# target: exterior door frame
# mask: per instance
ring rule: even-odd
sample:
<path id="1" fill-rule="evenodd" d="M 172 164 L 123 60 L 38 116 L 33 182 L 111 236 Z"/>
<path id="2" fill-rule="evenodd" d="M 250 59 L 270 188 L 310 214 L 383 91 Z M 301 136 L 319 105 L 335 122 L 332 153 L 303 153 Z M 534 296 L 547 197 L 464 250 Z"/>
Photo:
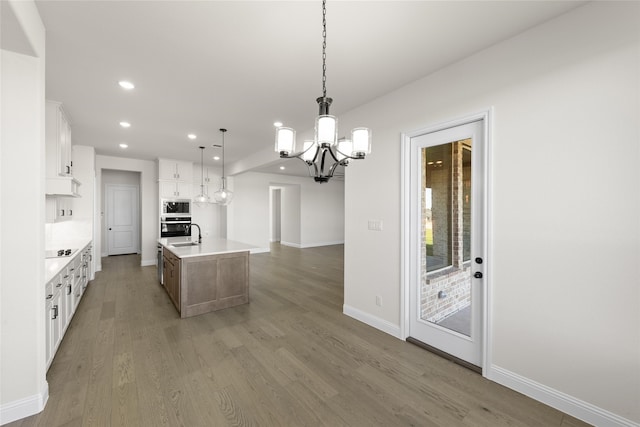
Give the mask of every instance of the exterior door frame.
<path id="1" fill-rule="evenodd" d="M 401 281 L 400 336 L 403 340 L 409 337 L 410 308 L 410 257 L 411 208 L 410 204 L 411 200 L 410 190 L 411 186 L 411 139 L 425 134 L 435 132 L 480 120 L 483 124 L 484 150 L 484 162 L 485 166 L 484 181 L 485 192 L 484 219 L 486 252 L 483 269 L 484 273 L 484 290 L 481 301 L 482 309 L 482 360 L 481 367 L 483 376 L 488 377 L 492 361 L 491 349 L 492 345 L 492 299 L 491 284 L 493 257 L 491 230 L 492 219 L 491 212 L 492 201 L 491 174 L 491 146 L 492 108 L 480 112 L 464 116 L 450 121 L 433 124 L 419 129 L 401 134 Z"/>

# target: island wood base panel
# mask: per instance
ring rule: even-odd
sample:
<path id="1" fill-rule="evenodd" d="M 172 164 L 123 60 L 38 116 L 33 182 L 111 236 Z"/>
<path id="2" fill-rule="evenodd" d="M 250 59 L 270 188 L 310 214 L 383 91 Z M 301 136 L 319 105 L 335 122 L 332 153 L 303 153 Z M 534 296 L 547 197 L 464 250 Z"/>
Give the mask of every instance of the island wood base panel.
<path id="1" fill-rule="evenodd" d="M 178 258 L 169 253 L 165 257 L 165 266 L 168 257 L 174 265 L 177 261 L 180 267 L 176 266 L 172 276 L 170 271 L 168 276 L 179 279 L 174 282 L 165 283 L 165 286 L 182 319 L 247 303 L 249 302 L 249 252 L 237 252 L 234 253 L 193 257 Z"/>

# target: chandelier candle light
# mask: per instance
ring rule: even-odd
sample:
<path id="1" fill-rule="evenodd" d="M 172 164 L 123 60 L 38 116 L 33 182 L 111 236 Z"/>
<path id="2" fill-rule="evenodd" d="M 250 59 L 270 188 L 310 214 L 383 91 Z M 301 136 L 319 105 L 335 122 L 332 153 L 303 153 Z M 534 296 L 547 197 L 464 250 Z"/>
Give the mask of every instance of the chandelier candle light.
<path id="1" fill-rule="evenodd" d="M 322 60 L 323 64 L 322 75 L 322 96 L 316 99 L 319 107 L 319 114 L 316 119 L 314 140 L 304 141 L 302 147 L 296 147 L 296 132 L 293 128 L 279 126 L 276 131 L 275 151 L 279 153 L 281 158 L 299 158 L 307 164 L 310 174 L 316 182 L 323 183 L 329 181 L 338 166 L 347 166 L 350 159 L 362 159 L 371 152 L 371 132 L 369 128 L 360 127 L 352 130 L 351 139 L 342 138 L 338 139 L 337 118 L 329 114 L 329 107 L 332 102 L 332 98 L 326 96 L 326 0 L 322 1 L 322 21 L 323 29 Z"/>
<path id="2" fill-rule="evenodd" d="M 204 146 L 200 146 L 201 154 L 201 178 L 200 193 L 193 199 L 197 203 L 205 203 L 209 202 L 209 197 L 205 194 L 204 187 L 204 180 L 203 175 L 204 177 L 203 160 L 203 155 L 205 147 Z"/>
<path id="3" fill-rule="evenodd" d="M 227 129 L 222 128 L 218 130 L 222 133 L 222 170 L 221 185 L 219 190 L 215 192 L 213 196 L 215 201 L 222 206 L 226 206 L 230 204 L 233 197 L 233 192 L 226 188 L 226 179 L 224 171 L 224 165 L 225 159 L 224 155 L 225 151 L 224 136 L 227 131 Z"/>

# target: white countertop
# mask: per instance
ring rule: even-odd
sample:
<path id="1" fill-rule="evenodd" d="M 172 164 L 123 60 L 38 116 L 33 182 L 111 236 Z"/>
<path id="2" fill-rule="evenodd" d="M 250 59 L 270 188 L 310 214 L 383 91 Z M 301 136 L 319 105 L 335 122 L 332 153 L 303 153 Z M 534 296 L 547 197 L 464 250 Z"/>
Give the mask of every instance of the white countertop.
<path id="1" fill-rule="evenodd" d="M 51 280 L 65 268 L 87 245 L 91 243 L 90 239 L 78 241 L 71 244 L 67 243 L 64 244 L 64 248 L 78 249 L 72 256 L 57 258 L 45 258 L 45 284 Z M 61 249 L 62 246 L 50 249 Z"/>
<path id="2" fill-rule="evenodd" d="M 242 252 L 258 250 L 258 247 L 235 241 L 226 239 L 205 237 L 202 238 L 202 243 L 197 245 L 191 246 L 178 247 L 172 246 L 172 244 L 186 242 L 196 241 L 198 240 L 187 237 L 158 238 L 159 243 L 180 258 L 213 255 L 217 255 L 229 253 Z"/>

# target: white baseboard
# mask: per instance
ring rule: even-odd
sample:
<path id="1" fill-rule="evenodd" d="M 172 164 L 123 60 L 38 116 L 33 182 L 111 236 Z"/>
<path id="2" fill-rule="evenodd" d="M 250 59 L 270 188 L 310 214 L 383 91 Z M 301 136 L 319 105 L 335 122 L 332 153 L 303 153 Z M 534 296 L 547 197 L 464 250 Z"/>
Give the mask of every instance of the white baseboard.
<path id="1" fill-rule="evenodd" d="M 4 425 L 14 421 L 18 420 L 40 413 L 44 408 L 48 399 L 48 384 L 45 382 L 45 388 L 41 393 L 15 401 L 6 403 L 0 406 L 0 425 Z"/>
<path id="2" fill-rule="evenodd" d="M 404 340 L 401 335 L 399 326 L 380 318 L 352 307 L 345 304 L 343 307 L 343 314 L 344 314 L 355 319 L 395 337 Z"/>
<path id="3" fill-rule="evenodd" d="M 153 266 L 157 265 L 157 259 L 152 259 L 154 260 L 141 260 L 141 264 L 140 265 L 144 267 L 145 266 Z"/>
<path id="4" fill-rule="evenodd" d="M 293 247 L 298 248 L 307 248 L 336 245 L 343 244 L 344 244 L 344 241 L 318 242 L 301 244 L 283 241 L 280 242 L 281 245 Z"/>
<path id="5" fill-rule="evenodd" d="M 622 417 L 591 404 L 512 372 L 494 365 L 485 372 L 488 379 L 505 386 L 590 424 L 601 427 L 640 427 L 640 424 Z"/>

